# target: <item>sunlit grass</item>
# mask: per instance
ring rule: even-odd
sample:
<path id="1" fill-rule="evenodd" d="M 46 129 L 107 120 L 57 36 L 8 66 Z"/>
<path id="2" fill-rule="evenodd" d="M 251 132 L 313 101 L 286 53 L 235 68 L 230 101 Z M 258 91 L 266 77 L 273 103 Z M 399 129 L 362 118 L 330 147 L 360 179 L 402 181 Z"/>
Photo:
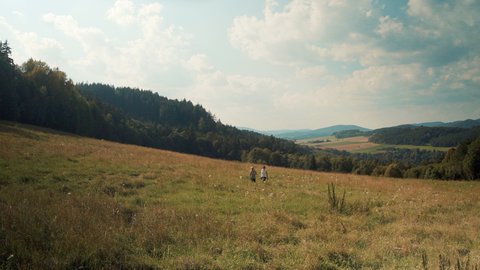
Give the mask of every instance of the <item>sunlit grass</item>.
<path id="1" fill-rule="evenodd" d="M 480 215 L 480 184 L 475 182 L 450 182 L 388 179 L 344 174 L 335 174 L 269 167 L 270 180 L 253 184 L 247 179 L 250 164 L 223 161 L 85 138 L 3 122 L 0 126 L 0 262 L 0 268 L 51 269 L 99 268 L 222 269 L 422 269 L 422 253 L 427 255 L 429 269 L 439 269 L 439 256 L 443 256 L 454 262 L 458 259 L 464 262 L 469 258 L 472 265 L 480 262 Z M 333 183 L 339 196 L 345 191 L 345 208 L 342 212 L 330 209 L 327 188 L 328 183 Z"/>

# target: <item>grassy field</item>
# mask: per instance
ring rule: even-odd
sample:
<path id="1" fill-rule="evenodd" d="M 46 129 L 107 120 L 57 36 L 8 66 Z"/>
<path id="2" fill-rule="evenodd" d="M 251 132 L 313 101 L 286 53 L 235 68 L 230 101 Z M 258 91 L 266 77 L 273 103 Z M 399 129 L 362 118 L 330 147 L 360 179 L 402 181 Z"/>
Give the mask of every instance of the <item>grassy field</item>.
<path id="1" fill-rule="evenodd" d="M 251 164 L 223 161 L 91 139 L 0 121 L 0 269 L 281 269 L 458 269 L 473 269 L 480 261 L 480 183 L 402 180 L 325 173 L 269 167 L 270 179 L 265 183 L 252 183 L 246 178 Z M 334 183 L 336 196 L 328 193 L 328 183 Z"/>
<path id="2" fill-rule="evenodd" d="M 451 147 L 439 147 L 425 146 L 403 145 L 393 145 L 381 144 L 373 143 L 368 141 L 368 137 L 362 136 L 346 138 L 339 139 L 333 136 L 326 137 L 321 137 L 313 139 L 298 140 L 297 143 L 303 145 L 314 147 L 320 149 L 334 149 L 342 151 L 346 151 L 354 153 L 378 153 L 383 152 L 390 148 L 409 149 L 415 149 L 433 151 L 448 151 Z"/>

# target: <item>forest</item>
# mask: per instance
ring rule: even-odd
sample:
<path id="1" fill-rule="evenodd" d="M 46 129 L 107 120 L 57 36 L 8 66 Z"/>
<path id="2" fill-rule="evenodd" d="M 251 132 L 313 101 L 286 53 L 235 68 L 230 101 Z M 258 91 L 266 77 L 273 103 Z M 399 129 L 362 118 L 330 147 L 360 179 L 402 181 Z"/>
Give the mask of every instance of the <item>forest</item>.
<path id="1" fill-rule="evenodd" d="M 480 126 L 470 128 L 462 127 L 429 127 L 423 126 L 403 125 L 401 126 L 385 128 L 374 130 L 369 138 L 369 141 L 382 144 L 413 145 L 426 145 L 442 147 L 455 147 L 461 142 L 472 140 L 479 136 L 480 136 Z"/>
<path id="2" fill-rule="evenodd" d="M 44 62 L 31 59 L 19 66 L 15 65 L 10 57 L 11 51 L 7 42 L 2 42 L 0 60 L 0 92 L 0 119 L 41 126 L 85 136 L 206 156 L 231 160 L 245 160 L 263 158 L 265 162 L 274 161 L 276 165 L 288 166 L 290 163 L 285 160 L 287 156 L 303 155 L 310 152 L 310 149 L 299 146 L 294 142 L 243 130 L 224 124 L 201 106 L 185 100 L 171 100 L 150 91 L 128 88 L 122 88 L 101 84 L 74 84 L 62 70 L 51 68 Z M 269 158 L 263 157 L 266 150 Z"/>
<path id="3" fill-rule="evenodd" d="M 448 146 L 453 148 L 447 153 L 420 150 L 392 149 L 380 154 L 354 154 L 336 151 L 321 151 L 300 146 L 291 141 L 263 135 L 254 132 L 241 130 L 223 123 L 200 105 L 184 100 L 172 100 L 151 91 L 126 87 L 119 87 L 97 83 L 74 83 L 61 69 L 49 67 L 47 63 L 31 59 L 17 67 L 11 57 L 11 50 L 7 42 L 0 42 L 0 119 L 45 127 L 90 137 L 223 159 L 266 164 L 278 166 L 324 171 L 395 177 L 422 178 L 451 180 L 480 178 L 480 128 L 466 128 L 444 127 L 434 128 L 405 126 L 376 130 L 370 138 L 373 142 L 397 144 Z"/>
<path id="4" fill-rule="evenodd" d="M 353 129 L 351 130 L 347 130 L 334 132 L 332 135 L 339 139 L 344 138 L 354 137 L 359 136 L 367 136 L 371 134 L 371 131 L 362 131 L 357 129 Z"/>

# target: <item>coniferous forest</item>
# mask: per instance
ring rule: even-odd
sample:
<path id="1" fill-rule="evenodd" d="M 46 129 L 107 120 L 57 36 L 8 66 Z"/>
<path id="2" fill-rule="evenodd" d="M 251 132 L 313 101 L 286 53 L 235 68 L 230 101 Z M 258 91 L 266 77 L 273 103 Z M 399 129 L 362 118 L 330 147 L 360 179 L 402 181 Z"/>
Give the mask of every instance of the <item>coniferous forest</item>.
<path id="1" fill-rule="evenodd" d="M 10 45 L 6 42 L 0 42 L 0 119 L 45 127 L 90 137 L 223 159 L 250 162 L 305 169 L 381 176 L 453 180 L 460 179 L 468 179 L 472 180 L 480 178 L 480 145 L 479 128 L 435 128 L 406 126 L 372 131 L 371 141 L 381 143 L 444 146 L 453 147 L 446 153 L 435 151 L 400 149 L 393 149 L 380 154 L 353 154 L 337 151 L 320 151 L 300 146 L 291 141 L 242 130 L 224 124 L 211 113 L 201 106 L 186 100 L 172 100 L 150 91 L 126 87 L 118 87 L 96 83 L 75 83 L 62 71 L 57 68 L 51 68 L 44 62 L 31 59 L 19 66 L 12 61 Z"/>

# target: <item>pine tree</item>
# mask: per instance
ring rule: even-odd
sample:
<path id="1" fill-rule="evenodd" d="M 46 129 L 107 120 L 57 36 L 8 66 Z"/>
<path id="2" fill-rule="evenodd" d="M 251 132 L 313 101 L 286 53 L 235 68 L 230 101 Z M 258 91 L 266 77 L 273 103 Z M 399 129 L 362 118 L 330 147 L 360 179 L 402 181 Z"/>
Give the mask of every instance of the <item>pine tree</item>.
<path id="1" fill-rule="evenodd" d="M 7 41 L 4 42 L 0 41 L 0 118 L 8 120 L 16 120 L 18 116 L 17 98 L 16 91 L 17 72 L 13 61 L 10 57 L 11 53 L 11 49 L 9 46 Z"/>

